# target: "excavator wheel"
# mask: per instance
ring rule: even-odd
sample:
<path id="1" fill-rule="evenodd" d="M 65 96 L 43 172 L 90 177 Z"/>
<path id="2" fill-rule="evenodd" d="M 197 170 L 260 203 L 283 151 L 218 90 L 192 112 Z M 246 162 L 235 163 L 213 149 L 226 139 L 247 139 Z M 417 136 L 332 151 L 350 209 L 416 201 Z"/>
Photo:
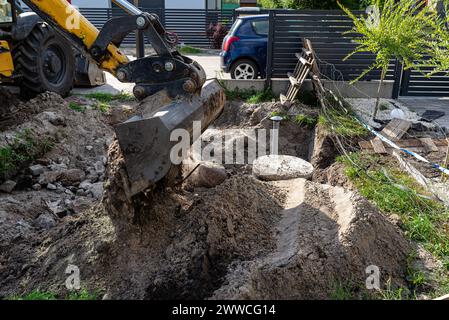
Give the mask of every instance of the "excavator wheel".
<path id="1" fill-rule="evenodd" d="M 36 25 L 28 37 L 24 40 L 16 44 L 13 51 L 13 57 L 17 73 L 20 77 L 19 83 L 22 95 L 27 98 L 31 98 L 40 93 L 47 91 L 54 92 L 66 97 L 70 92 L 73 86 L 75 74 L 75 66 L 76 62 L 73 50 L 71 44 L 45 23 L 41 23 Z"/>

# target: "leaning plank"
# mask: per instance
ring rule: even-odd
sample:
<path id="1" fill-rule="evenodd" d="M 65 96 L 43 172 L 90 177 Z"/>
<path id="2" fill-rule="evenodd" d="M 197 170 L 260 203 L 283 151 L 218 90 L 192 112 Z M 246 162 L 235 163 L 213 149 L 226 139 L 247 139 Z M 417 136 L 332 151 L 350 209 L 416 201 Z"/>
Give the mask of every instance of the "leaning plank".
<path id="1" fill-rule="evenodd" d="M 382 154 L 386 154 L 388 153 L 381 139 L 377 137 L 371 140 L 371 144 L 373 148 L 375 153 Z"/>
<path id="2" fill-rule="evenodd" d="M 400 148 L 410 149 L 411 148 L 417 148 L 424 149 L 424 146 L 422 141 L 418 139 L 404 139 L 406 140 L 402 140 L 395 142 Z M 448 144 L 446 140 L 447 139 L 432 139 L 433 143 L 440 149 L 441 148 L 447 148 Z M 360 148 L 365 149 L 373 149 L 371 142 L 372 141 L 360 141 L 359 144 Z M 390 149 L 389 145 L 385 148 Z"/>
<path id="3" fill-rule="evenodd" d="M 407 132 L 410 128 L 412 124 L 411 121 L 400 119 L 395 119 L 397 118 L 393 119 L 392 119 L 382 131 L 381 134 L 386 137 L 393 141 L 399 141 Z"/>

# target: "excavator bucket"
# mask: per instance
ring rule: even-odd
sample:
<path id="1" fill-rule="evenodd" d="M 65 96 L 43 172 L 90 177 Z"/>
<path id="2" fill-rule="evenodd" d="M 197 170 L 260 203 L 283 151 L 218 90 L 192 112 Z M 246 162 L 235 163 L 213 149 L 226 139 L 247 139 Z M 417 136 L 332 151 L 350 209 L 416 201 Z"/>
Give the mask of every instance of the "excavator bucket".
<path id="1" fill-rule="evenodd" d="M 225 102 L 225 92 L 216 79 L 205 83 L 200 94 L 187 99 L 175 101 L 170 104 L 155 110 L 149 114 L 134 117 L 116 127 L 115 132 L 124 156 L 129 180 L 128 193 L 130 197 L 143 191 L 166 176 L 173 164 L 170 156 L 173 148 L 178 142 L 171 139 L 172 132 L 177 129 L 184 129 L 190 134 L 190 146 L 194 142 L 192 138 L 194 122 L 201 122 L 202 131 L 208 128 L 210 124 L 216 120 L 223 110 Z"/>

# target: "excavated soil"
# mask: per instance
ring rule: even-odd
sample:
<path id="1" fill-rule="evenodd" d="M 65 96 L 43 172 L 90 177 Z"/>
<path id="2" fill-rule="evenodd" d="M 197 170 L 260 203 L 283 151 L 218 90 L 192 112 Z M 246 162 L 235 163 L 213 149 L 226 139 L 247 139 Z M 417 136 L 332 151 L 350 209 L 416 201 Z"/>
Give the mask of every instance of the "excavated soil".
<path id="1" fill-rule="evenodd" d="M 228 179 L 214 188 L 168 187 L 162 184 L 131 200 L 126 199 L 118 182 L 124 174 L 122 157 L 113 136 L 112 123 L 123 116 L 118 109 L 105 114 L 91 107 L 82 112 L 74 112 L 61 97 L 46 93 L 27 103 L 14 101 L 7 107 L 20 113 L 2 124 L 0 138 L 5 141 L 20 129 L 30 128 L 39 136 L 55 137 L 52 150 L 6 178 L 14 181 L 20 176 L 28 176 L 29 183 L 8 193 L 0 193 L 0 299 L 37 290 L 57 292 L 62 298 L 67 292 L 65 285 L 67 265 L 79 266 L 82 287 L 92 291 L 101 290 L 104 299 L 240 299 L 325 299 L 330 298 L 333 286 L 337 281 L 350 280 L 355 287 L 364 286 L 367 266 L 377 265 L 382 273 L 382 286 L 390 277 L 395 285 L 405 285 L 406 262 L 411 247 L 400 230 L 357 193 L 341 188 L 303 180 L 272 183 L 259 181 L 252 177 L 250 167 L 226 167 Z M 243 128 L 271 128 L 270 115 L 274 112 L 293 113 L 304 112 L 304 106 L 285 107 L 271 103 L 252 105 L 233 102 L 227 104 L 224 113 L 215 123 L 212 129 Z M 308 159 L 324 170 L 329 170 L 325 153 L 313 147 L 326 140 L 313 130 L 287 121 L 281 129 L 280 152 Z M 31 173 L 29 166 L 40 164 L 39 172 Z M 344 184 L 343 178 L 337 178 L 332 185 Z M 332 180 L 327 177 L 322 173 L 322 183 Z M 130 105 L 123 109 L 129 115 Z"/>

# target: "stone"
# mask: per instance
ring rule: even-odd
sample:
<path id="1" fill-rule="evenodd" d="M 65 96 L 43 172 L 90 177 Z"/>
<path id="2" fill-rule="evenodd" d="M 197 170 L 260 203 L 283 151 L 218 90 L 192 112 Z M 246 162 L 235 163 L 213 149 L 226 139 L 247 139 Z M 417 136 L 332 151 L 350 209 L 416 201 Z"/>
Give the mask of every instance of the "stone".
<path id="1" fill-rule="evenodd" d="M 89 146 L 91 145 L 87 146 L 86 145 L 86 150 L 91 151 L 93 150 L 93 146 Z"/>
<path id="2" fill-rule="evenodd" d="M 7 180 L 2 184 L 0 186 L 0 191 L 4 192 L 5 193 L 11 193 L 13 191 L 17 184 L 16 182 L 11 180 Z"/>
<path id="3" fill-rule="evenodd" d="M 74 185 L 79 183 L 85 179 L 85 174 L 83 170 L 77 169 L 72 169 L 70 170 L 66 170 L 61 172 L 58 178 L 59 181 L 65 186 L 69 186 Z"/>
<path id="4" fill-rule="evenodd" d="M 48 230 L 56 226 L 56 221 L 52 214 L 45 213 L 40 215 L 39 216 L 39 217 L 35 219 L 35 225 L 39 228 Z"/>
<path id="5" fill-rule="evenodd" d="M 97 161 L 94 165 L 95 172 L 100 175 L 104 173 L 105 171 L 105 167 L 103 163 L 103 161 Z"/>
<path id="6" fill-rule="evenodd" d="M 262 180 L 270 181 L 289 180 L 299 178 L 310 179 L 314 171 L 313 166 L 308 162 L 302 159 L 293 156 L 277 155 L 270 155 L 261 157 L 255 160 L 253 164 L 253 175 Z"/>
<path id="7" fill-rule="evenodd" d="M 76 196 L 85 196 L 87 195 L 86 191 L 82 189 L 78 189 L 76 192 Z"/>
<path id="8" fill-rule="evenodd" d="M 92 186 L 92 185 L 91 181 L 87 180 L 86 180 L 82 182 L 81 182 L 79 186 L 79 189 L 88 190 L 90 190 Z"/>
<path id="9" fill-rule="evenodd" d="M 211 162 L 202 162 L 192 175 L 188 178 L 188 182 L 194 187 L 198 187 L 211 188 L 215 187 L 221 184 L 228 178 L 226 170 L 222 165 Z"/>
<path id="10" fill-rule="evenodd" d="M 35 183 L 32 187 L 32 189 L 36 191 L 40 191 L 42 188 L 42 186 L 41 185 L 37 183 L 36 185 Z"/>
<path id="11" fill-rule="evenodd" d="M 39 184 L 44 185 L 51 183 L 51 184 L 57 181 L 59 177 L 60 173 L 59 171 L 47 171 L 49 172 L 45 172 L 39 176 L 38 181 Z"/>
<path id="12" fill-rule="evenodd" d="M 66 164 L 62 163 L 58 164 L 52 164 L 47 167 L 52 171 L 58 171 L 67 170 L 68 168 Z"/>
<path id="13" fill-rule="evenodd" d="M 51 191 L 57 190 L 57 189 L 56 185 L 55 185 L 51 183 L 49 183 L 48 185 L 47 183 L 47 189 L 49 190 L 53 190 Z"/>
<path id="14" fill-rule="evenodd" d="M 102 182 L 99 182 L 91 185 L 90 191 L 95 199 L 102 199 L 103 195 L 104 187 Z"/>
<path id="15" fill-rule="evenodd" d="M 36 165 L 30 166 L 29 169 L 30 173 L 34 176 L 38 176 L 45 172 L 45 167 L 42 165 L 38 164 Z"/>

